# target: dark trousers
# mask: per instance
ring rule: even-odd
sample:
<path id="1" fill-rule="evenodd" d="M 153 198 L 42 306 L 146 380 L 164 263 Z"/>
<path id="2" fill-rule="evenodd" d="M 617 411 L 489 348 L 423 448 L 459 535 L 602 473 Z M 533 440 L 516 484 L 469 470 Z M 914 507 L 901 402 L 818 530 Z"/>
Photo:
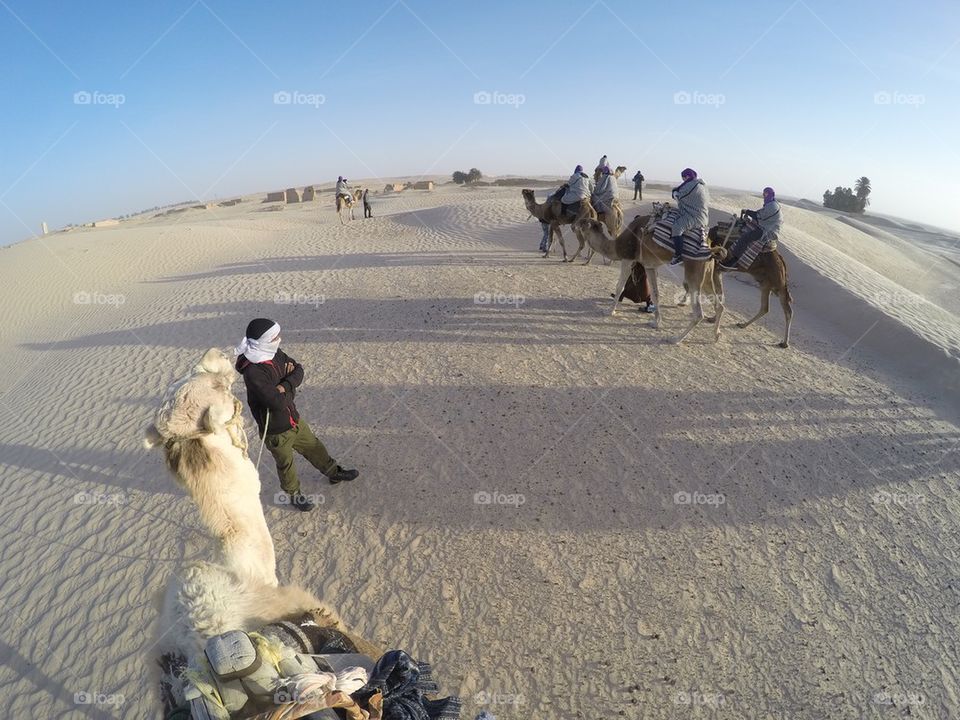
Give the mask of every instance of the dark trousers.
<path id="1" fill-rule="evenodd" d="M 763 230 L 758 227 L 741 234 L 730 250 L 729 257 L 726 264 L 732 264 L 737 261 L 742 254 L 751 243 L 761 238 L 763 234 Z"/>
<path id="2" fill-rule="evenodd" d="M 642 201 L 642 189 L 641 185 L 637 184 L 635 186 L 634 199 L 633 197 L 634 200 L 641 199 Z"/>
<path id="3" fill-rule="evenodd" d="M 364 218 L 372 218 L 372 213 L 371 206 L 367 203 L 365 201 L 364 206 Z"/>

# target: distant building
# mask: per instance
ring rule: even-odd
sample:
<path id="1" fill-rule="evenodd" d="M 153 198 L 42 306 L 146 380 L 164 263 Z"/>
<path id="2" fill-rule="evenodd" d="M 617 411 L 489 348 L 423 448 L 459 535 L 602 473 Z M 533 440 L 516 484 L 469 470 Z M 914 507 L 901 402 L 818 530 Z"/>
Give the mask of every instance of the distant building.
<path id="1" fill-rule="evenodd" d="M 407 183 L 389 183 L 384 187 L 384 192 L 401 192 L 408 187 Z"/>
<path id="2" fill-rule="evenodd" d="M 434 181 L 420 181 L 413 184 L 412 188 L 416 190 L 434 190 Z"/>

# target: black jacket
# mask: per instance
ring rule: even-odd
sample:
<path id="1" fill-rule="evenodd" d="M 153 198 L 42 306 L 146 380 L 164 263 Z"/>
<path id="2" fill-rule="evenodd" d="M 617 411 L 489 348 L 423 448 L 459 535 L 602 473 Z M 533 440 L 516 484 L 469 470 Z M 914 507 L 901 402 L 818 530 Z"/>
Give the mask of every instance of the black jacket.
<path id="1" fill-rule="evenodd" d="M 247 402 L 259 429 L 259 435 L 263 437 L 264 425 L 268 409 L 270 413 L 268 435 L 279 434 L 296 427 L 299 417 L 294 401 L 296 388 L 303 382 L 304 371 L 302 366 L 279 349 L 272 360 L 259 363 L 251 363 L 243 354 L 237 358 L 236 369 L 243 377 L 247 390 Z M 287 362 L 294 364 L 293 370 L 288 374 L 285 370 Z M 277 388 L 279 384 L 286 390 L 282 394 Z"/>

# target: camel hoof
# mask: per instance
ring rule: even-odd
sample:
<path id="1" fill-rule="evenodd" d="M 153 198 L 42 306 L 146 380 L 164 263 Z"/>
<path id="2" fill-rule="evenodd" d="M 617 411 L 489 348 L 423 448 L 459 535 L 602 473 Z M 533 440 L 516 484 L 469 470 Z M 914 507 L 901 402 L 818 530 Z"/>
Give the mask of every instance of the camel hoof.
<path id="1" fill-rule="evenodd" d="M 736 327 L 743 329 L 746 327 L 746 324 L 742 322 L 738 322 L 737 324 L 736 322 Z"/>
<path id="2" fill-rule="evenodd" d="M 717 318 L 715 317 L 717 316 L 714 316 L 710 317 L 704 318 L 703 322 L 711 324 L 716 323 Z"/>
<path id="3" fill-rule="evenodd" d="M 785 349 L 789 348 L 789 344 L 786 340 L 782 342 L 778 343 L 778 347 Z"/>

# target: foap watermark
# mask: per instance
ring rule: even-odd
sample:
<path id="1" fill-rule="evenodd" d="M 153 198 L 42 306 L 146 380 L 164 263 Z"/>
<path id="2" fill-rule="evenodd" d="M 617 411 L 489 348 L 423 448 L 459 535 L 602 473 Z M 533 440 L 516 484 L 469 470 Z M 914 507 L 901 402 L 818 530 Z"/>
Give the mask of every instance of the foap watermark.
<path id="1" fill-rule="evenodd" d="M 98 291 L 78 291 L 73 294 L 73 303 L 79 305 L 105 305 L 119 307 L 125 303 L 125 296 L 121 294 L 109 294 Z"/>
<path id="2" fill-rule="evenodd" d="M 873 293 L 873 298 L 876 303 L 882 305 L 895 305 L 901 307 L 917 307 L 927 304 L 926 300 L 915 293 L 905 290 L 881 290 Z"/>
<path id="3" fill-rule="evenodd" d="M 696 491 L 692 492 L 684 491 L 678 491 L 673 495 L 674 504 L 679 505 L 708 505 L 717 506 L 725 504 L 726 498 L 723 493 L 703 493 Z"/>
<path id="4" fill-rule="evenodd" d="M 698 91 L 687 91 L 684 90 L 673 93 L 673 102 L 677 105 L 692 105 L 709 106 L 717 108 L 725 104 L 726 99 L 724 94 L 716 93 L 706 93 Z"/>
<path id="5" fill-rule="evenodd" d="M 485 91 L 478 91 L 473 94 L 473 103 L 477 105 L 490 105 L 511 106 L 516 109 L 525 103 L 526 99 L 525 95 L 518 93 L 505 93 L 495 90 L 491 92 Z"/>
<path id="6" fill-rule="evenodd" d="M 526 503 L 526 496 L 520 493 L 508 494 L 493 490 L 492 492 L 486 491 L 479 491 L 474 494 L 473 499 L 474 504 L 481 505 L 497 505 L 518 507 Z"/>
<path id="7" fill-rule="evenodd" d="M 304 498 L 308 502 L 314 505 L 321 505 L 325 504 L 325 495 L 318 493 L 312 494 L 300 493 L 300 497 Z M 288 493 L 281 491 L 274 494 L 274 500 L 277 505 L 290 505 L 293 501 L 293 497 Z"/>
<path id="8" fill-rule="evenodd" d="M 679 705 L 699 707 L 707 707 L 712 709 L 716 709 L 725 705 L 726 699 L 724 693 L 710 692 L 705 693 L 698 691 L 679 691 L 674 694 L 673 701 L 675 705 Z"/>
<path id="9" fill-rule="evenodd" d="M 874 504 L 881 505 L 897 505 L 902 507 L 915 506 L 923 504 L 927 501 L 924 494 L 918 493 L 907 493 L 883 491 L 877 491 L 872 497 Z"/>
<path id="10" fill-rule="evenodd" d="M 73 93 L 73 103 L 76 105 L 93 105 L 98 106 L 102 105 L 111 106 L 118 108 L 126 102 L 125 94 L 119 93 L 107 93 L 99 91 L 90 91 L 83 90 Z"/>
<path id="11" fill-rule="evenodd" d="M 312 106 L 310 107 L 318 108 L 326 102 L 326 98 L 324 94 L 316 93 L 307 93 L 296 90 L 290 91 L 282 90 L 273 93 L 273 104 L 279 105 Z"/>
<path id="12" fill-rule="evenodd" d="M 527 703 L 524 695 L 517 693 L 502 693 L 494 691 L 482 690 L 475 694 L 474 698 L 476 705 L 511 705 L 518 706 Z"/>
<path id="13" fill-rule="evenodd" d="M 874 93 L 873 101 L 875 105 L 890 105 L 911 106 L 918 107 L 925 104 L 926 100 L 924 94 L 918 94 L 906 93 L 898 91 L 890 91 L 882 90 Z"/>
<path id="14" fill-rule="evenodd" d="M 526 302 L 525 296 L 518 294 L 509 294 L 498 291 L 493 292 L 481 291 L 474 294 L 474 304 L 479 305 L 510 305 L 518 308 Z"/>
<path id="15" fill-rule="evenodd" d="M 888 691 L 878 691 L 872 698 L 874 703 L 879 705 L 904 707 L 905 706 L 921 706 L 925 704 L 925 698 L 923 694 L 916 692 L 902 692 L 892 693 Z"/>
<path id="16" fill-rule="evenodd" d="M 309 305 L 318 306 L 325 303 L 325 297 L 323 294 L 295 293 L 280 291 L 274 295 L 274 303 L 281 305 Z"/>
<path id="17" fill-rule="evenodd" d="M 120 505 L 125 504 L 127 500 L 125 495 L 121 493 L 115 493 L 111 494 L 88 492 L 75 493 L 73 500 L 74 504 L 81 505 Z"/>
<path id="18" fill-rule="evenodd" d="M 125 698 L 123 694 L 116 693 L 110 694 L 93 691 L 81 691 L 74 693 L 73 697 L 75 705 L 90 705 L 119 706 L 125 703 Z"/>

